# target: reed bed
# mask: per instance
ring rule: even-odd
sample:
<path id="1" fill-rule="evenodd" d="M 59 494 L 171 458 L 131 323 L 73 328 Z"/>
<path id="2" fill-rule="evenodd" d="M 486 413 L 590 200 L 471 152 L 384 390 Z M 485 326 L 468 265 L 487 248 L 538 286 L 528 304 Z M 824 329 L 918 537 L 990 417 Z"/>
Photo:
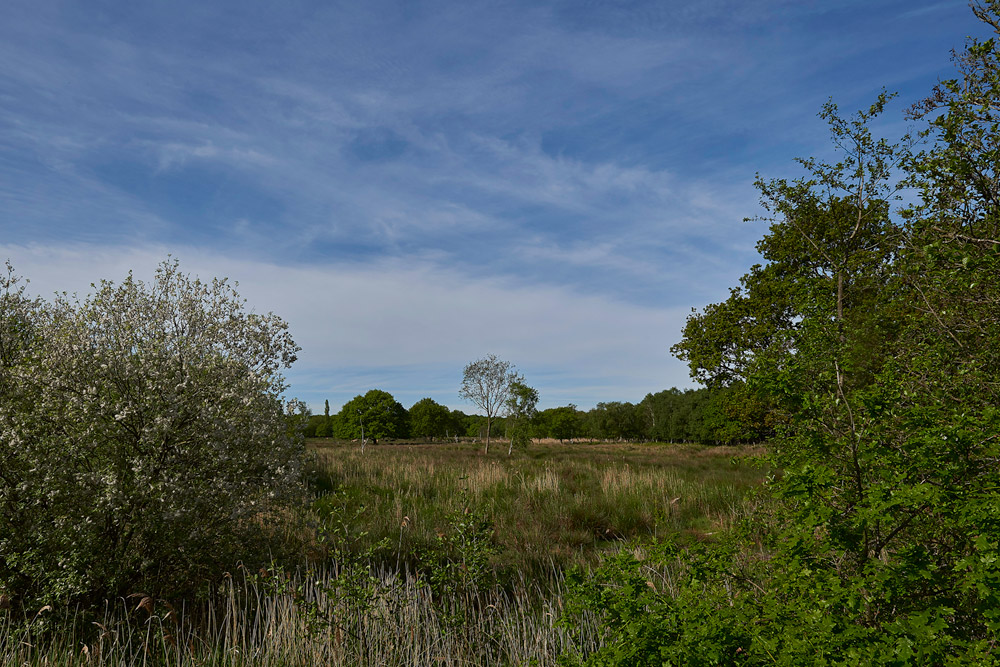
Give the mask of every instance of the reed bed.
<path id="1" fill-rule="evenodd" d="M 591 650 L 598 644 L 596 620 L 589 635 L 572 634 L 558 624 L 563 594 L 542 591 L 528 582 L 512 590 L 498 588 L 467 590 L 446 601 L 435 600 L 429 587 L 414 576 L 382 572 L 378 578 L 383 584 L 370 600 L 352 602 L 349 592 L 339 588 L 335 569 L 288 576 L 278 587 L 255 576 L 226 581 L 213 595 L 212 599 L 182 610 L 161 601 L 126 599 L 109 605 L 97 616 L 78 611 L 46 610 L 26 626 L 0 621 L 0 665 L 59 666 L 109 665 L 135 667 L 150 665 L 289 666 L 324 665 L 437 666 L 555 665 L 558 655 Z M 462 609 L 462 623 L 456 626 L 447 609 Z"/>

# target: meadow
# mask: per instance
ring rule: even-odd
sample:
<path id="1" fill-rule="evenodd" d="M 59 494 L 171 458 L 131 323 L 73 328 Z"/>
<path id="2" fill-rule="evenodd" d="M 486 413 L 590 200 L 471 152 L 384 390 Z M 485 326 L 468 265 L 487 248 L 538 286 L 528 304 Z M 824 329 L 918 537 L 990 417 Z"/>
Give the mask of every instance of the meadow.
<path id="1" fill-rule="evenodd" d="M 357 444 L 318 439 L 309 441 L 315 458 L 309 475 L 314 499 L 305 522 L 310 536 L 298 567 L 279 564 L 252 573 L 236 565 L 230 575 L 192 602 L 157 600 L 140 594 L 109 604 L 100 615 L 73 609 L 45 609 L 32 618 L 0 627 L 0 664 L 53 665 L 313 665 L 555 665 L 559 655 L 587 654 L 601 643 L 600 621 L 575 618 L 573 632 L 560 623 L 566 597 L 565 574 L 571 568 L 589 569 L 623 548 L 636 552 L 651 541 L 708 541 L 747 513 L 767 472 L 760 463 L 762 450 L 663 444 L 537 443 L 509 458 L 501 447 L 487 456 L 473 443 L 383 443 L 361 450 Z"/>
<path id="2" fill-rule="evenodd" d="M 748 491 L 761 485 L 766 472 L 759 465 L 761 449 L 683 445 L 614 443 L 545 443 L 508 457 L 503 450 L 485 457 L 477 446 L 469 443 L 385 444 L 367 448 L 363 454 L 356 444 L 320 439 L 310 441 L 318 459 L 312 482 L 319 496 L 316 508 L 329 524 L 349 516 L 368 533 L 358 546 L 387 542 L 390 548 L 379 550 L 383 557 L 414 563 L 448 531 L 455 518 L 472 511 L 489 524 L 491 545 L 497 549 L 490 562 L 498 573 L 527 574 L 532 580 L 573 565 L 592 566 L 602 553 L 628 540 L 668 539 L 681 540 L 697 539 L 725 529 L 740 512 Z"/>

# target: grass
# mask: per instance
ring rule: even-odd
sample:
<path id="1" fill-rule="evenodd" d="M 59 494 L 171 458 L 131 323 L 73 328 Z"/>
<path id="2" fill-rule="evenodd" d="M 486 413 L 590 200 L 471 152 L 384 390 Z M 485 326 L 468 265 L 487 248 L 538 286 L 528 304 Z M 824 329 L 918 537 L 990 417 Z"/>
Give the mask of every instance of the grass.
<path id="1" fill-rule="evenodd" d="M 571 566 L 591 567 L 610 552 L 625 548 L 637 551 L 648 540 L 701 541 L 730 525 L 748 509 L 748 492 L 761 484 L 766 472 L 757 462 L 762 451 L 685 445 L 621 444 L 537 444 L 508 458 L 504 447 L 487 457 L 474 444 L 370 444 L 362 455 L 357 445 L 317 439 L 310 444 L 316 455 L 312 479 L 316 498 L 310 511 L 319 536 L 303 556 L 302 567 L 249 573 L 239 568 L 200 600 L 182 603 L 136 598 L 114 601 L 101 610 L 48 609 L 18 621 L 0 611 L 0 664 L 37 665 L 503 665 L 555 665 L 559 654 L 590 651 L 601 642 L 597 621 L 577 620 L 574 635 L 558 624 L 564 601 L 564 572 Z"/>
<path id="2" fill-rule="evenodd" d="M 540 444 L 509 458 L 504 451 L 487 457 L 470 444 L 381 445 L 367 448 L 363 455 L 356 445 L 320 440 L 312 442 L 319 461 L 313 482 L 321 495 L 316 508 L 325 517 L 359 516 L 367 535 L 358 545 L 366 547 L 383 540 L 392 546 L 380 556 L 417 565 L 421 553 L 431 549 L 454 515 L 474 508 L 485 515 L 493 527 L 492 540 L 498 551 L 493 560 L 498 572 L 519 573 L 534 578 L 575 565 L 592 567 L 606 550 L 625 540 L 667 539 L 678 540 L 700 539 L 726 528 L 742 511 L 748 491 L 761 485 L 766 472 L 757 464 L 762 451 L 722 447 L 646 444 Z"/>
<path id="3" fill-rule="evenodd" d="M 452 624 L 428 588 L 414 577 L 383 572 L 371 599 L 359 606 L 343 596 L 332 568 L 319 572 L 291 574 L 277 586 L 259 578 L 241 576 L 224 584 L 209 601 L 181 613 L 157 600 L 138 607 L 135 600 L 122 600 L 105 608 L 95 621 L 89 614 L 44 611 L 26 631 L 12 624 L 0 625 L 0 664 L 71 666 L 96 665 L 223 665 L 227 666 L 302 665 L 368 665 L 403 666 L 556 664 L 556 656 L 586 647 L 557 623 L 561 596 L 541 600 L 529 583 L 512 592 L 497 589 L 469 591 L 451 602 L 467 611 L 460 628 Z M 596 623 L 593 638 L 582 639 L 583 644 L 596 643 Z"/>

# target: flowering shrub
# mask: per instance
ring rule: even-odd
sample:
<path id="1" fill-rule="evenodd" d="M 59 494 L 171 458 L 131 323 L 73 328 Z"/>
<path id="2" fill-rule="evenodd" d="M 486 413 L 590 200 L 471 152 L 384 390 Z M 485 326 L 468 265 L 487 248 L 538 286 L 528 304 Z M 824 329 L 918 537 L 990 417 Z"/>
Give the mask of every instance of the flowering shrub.
<path id="1" fill-rule="evenodd" d="M 30 299 L 8 263 L 6 276 L 0 276 L 0 593 L 21 606 L 60 600 L 84 601 L 134 593 L 138 587 L 160 596 L 183 591 L 243 559 L 266 558 L 269 525 L 300 495 L 301 439 L 289 428 L 281 396 L 285 386 L 280 370 L 292 363 L 298 350 L 280 317 L 246 312 L 243 301 L 225 279 L 204 283 L 181 272 L 176 261 L 161 263 L 151 284 L 129 277 L 119 284 L 102 281 L 84 301 L 64 294 L 48 302 Z"/>

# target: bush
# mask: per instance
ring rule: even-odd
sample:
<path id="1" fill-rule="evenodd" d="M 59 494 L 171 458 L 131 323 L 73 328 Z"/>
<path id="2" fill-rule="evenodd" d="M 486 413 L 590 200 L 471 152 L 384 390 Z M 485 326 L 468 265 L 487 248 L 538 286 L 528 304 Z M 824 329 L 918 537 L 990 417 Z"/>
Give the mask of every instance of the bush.
<path id="1" fill-rule="evenodd" d="M 591 574 L 574 571 L 567 578 L 569 590 L 563 625 L 573 628 L 575 624 L 586 633 L 594 615 L 603 623 L 603 645 L 595 651 L 565 655 L 561 664 L 569 666 L 726 665 L 997 665 L 995 632 L 943 605 L 901 610 L 909 583 L 899 580 L 920 575 L 906 572 L 893 564 L 876 561 L 850 579 L 845 579 L 822 531 L 807 532 L 797 525 L 759 535 L 759 527 L 749 522 L 717 542 L 681 549 L 672 544 L 644 545 L 641 560 L 626 548 Z M 752 554 L 763 547 L 770 555 L 765 561 Z"/>
<path id="2" fill-rule="evenodd" d="M 49 302 L 28 299 L 9 265 L 0 287 L 0 594 L 24 607 L 62 600 L 84 602 L 142 591 L 163 596 L 180 593 L 236 564 L 237 560 L 267 558 L 268 525 L 301 496 L 302 439 L 289 428 L 281 397 L 285 384 L 279 370 L 293 363 L 297 349 L 280 317 L 245 312 L 244 301 L 224 279 L 205 283 L 181 273 L 177 261 L 161 263 L 150 285 L 129 276 L 119 285 L 103 281 L 85 301 L 64 294 Z"/>

